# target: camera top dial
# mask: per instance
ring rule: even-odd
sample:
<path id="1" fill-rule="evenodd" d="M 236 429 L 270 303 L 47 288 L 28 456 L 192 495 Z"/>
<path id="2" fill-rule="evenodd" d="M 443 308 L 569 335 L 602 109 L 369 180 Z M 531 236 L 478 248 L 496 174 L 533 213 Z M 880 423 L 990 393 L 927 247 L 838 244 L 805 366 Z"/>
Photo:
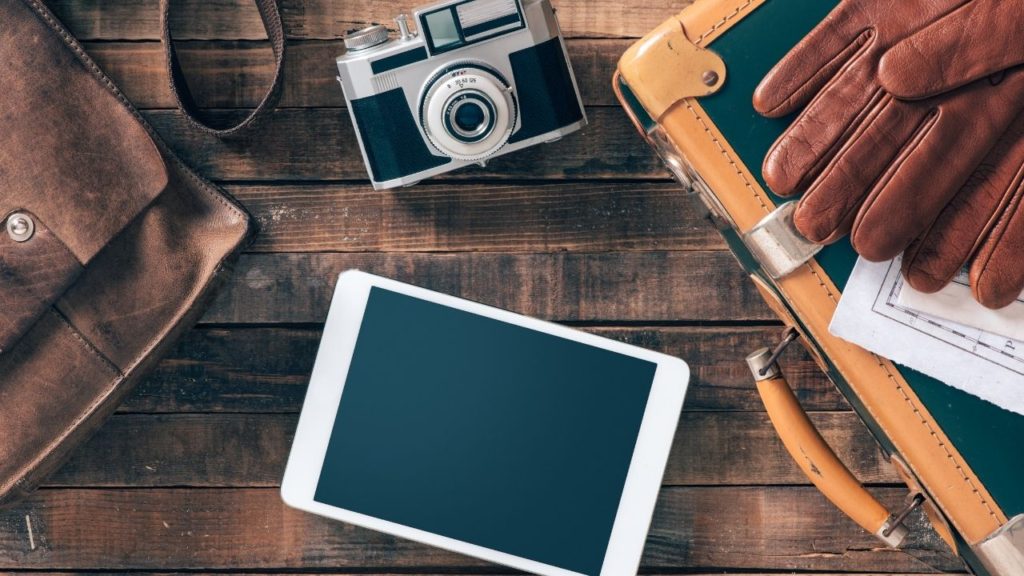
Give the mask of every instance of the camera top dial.
<path id="1" fill-rule="evenodd" d="M 456 159 L 467 161 L 479 161 L 493 155 L 507 143 L 518 118 L 517 104 L 512 89 L 508 83 L 498 72 L 487 66 L 472 62 L 462 62 L 448 66 L 434 76 L 428 84 L 421 103 L 420 118 L 423 129 L 432 145 L 440 152 Z"/>
<path id="2" fill-rule="evenodd" d="M 387 28 L 382 25 L 373 25 L 366 28 L 349 32 L 344 37 L 344 44 L 347 51 L 356 52 L 375 47 L 385 43 L 389 40 L 390 34 Z"/>

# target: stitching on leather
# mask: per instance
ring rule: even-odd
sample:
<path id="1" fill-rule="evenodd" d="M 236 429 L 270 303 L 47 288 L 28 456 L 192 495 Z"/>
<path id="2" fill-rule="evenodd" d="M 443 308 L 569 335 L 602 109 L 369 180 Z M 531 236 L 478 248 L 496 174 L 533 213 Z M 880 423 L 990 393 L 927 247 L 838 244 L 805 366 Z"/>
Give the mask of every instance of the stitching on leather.
<path id="1" fill-rule="evenodd" d="M 735 172 L 742 180 L 752 195 L 759 203 L 766 214 L 770 213 L 771 210 L 747 179 L 738 165 L 733 160 L 723 145 L 711 131 L 710 128 L 705 121 L 692 106 L 689 99 L 684 101 L 687 108 L 701 125 L 705 133 L 715 145 L 733 168 Z"/>
<path id="2" fill-rule="evenodd" d="M 818 282 L 820 287 L 824 290 L 828 297 L 834 304 L 838 305 L 838 300 L 836 296 L 828 287 L 824 280 L 814 267 L 808 261 L 805 265 Z"/>
<path id="3" fill-rule="evenodd" d="M 24 0 L 64 41 L 74 52 L 98 80 L 102 82 L 112 93 L 142 125 L 154 140 L 157 146 L 170 150 L 155 131 L 121 92 L 80 46 L 78 42 L 52 15 L 46 7 L 42 5 L 36 0 Z M 208 183 L 202 180 L 183 164 L 174 152 L 168 154 L 171 160 L 192 177 L 203 191 L 244 220 L 247 214 L 228 200 Z"/>
<path id="4" fill-rule="evenodd" d="M 709 36 L 728 23 L 728 21 L 737 16 L 751 5 L 752 5 L 754 0 L 746 0 L 746 2 L 738 7 L 731 13 L 726 15 L 720 20 L 712 25 L 708 31 L 698 37 L 698 39 L 693 43 L 699 47 L 703 47 L 702 44 Z"/>
<path id="5" fill-rule="evenodd" d="M 998 521 L 998 516 L 988 500 L 983 495 L 945 443 L 940 439 L 934 428 L 927 420 L 882 359 L 873 353 L 872 356 L 913 411 L 920 419 L 919 423 L 923 425 L 937 444 L 945 453 L 947 458 L 959 473 L 963 481 L 969 485 L 972 492 L 976 495 L 991 517 Z M 734 169 L 747 188 L 758 201 L 762 208 L 770 212 L 763 199 L 746 176 L 739 168 L 737 163 L 710 130 L 706 122 L 691 105 L 691 99 L 686 99 L 686 106 L 702 126 L 705 132 L 718 148 L 720 152 Z M 836 296 L 827 286 L 824 280 L 809 262 L 805 266 L 818 281 L 819 285 L 833 303 L 838 303 Z"/>
<path id="6" fill-rule="evenodd" d="M 118 368 L 114 362 L 96 348 L 92 343 L 85 339 L 79 331 L 60 311 L 53 307 L 50 307 L 49 312 L 68 328 L 75 339 L 82 343 L 84 347 L 96 357 L 103 362 L 108 369 L 119 377 L 123 377 L 124 373 Z"/>
<path id="7" fill-rule="evenodd" d="M 882 369 L 914 413 L 918 416 L 922 425 L 926 427 L 929 433 L 945 453 L 947 458 L 960 474 L 963 481 L 969 485 L 971 490 L 978 498 L 993 519 L 998 520 L 998 516 L 988 500 L 981 493 L 973 481 L 966 473 L 961 465 L 949 449 L 946 443 L 941 440 L 934 428 L 927 420 L 899 382 L 881 357 L 871 354 Z"/>
<path id="8" fill-rule="evenodd" d="M 46 446 L 35 459 L 22 468 L 19 482 L 25 486 L 33 485 L 35 481 L 30 481 L 29 476 L 38 472 L 39 468 L 54 454 L 69 436 L 79 429 L 83 422 L 93 415 L 95 411 L 109 396 L 110 391 L 115 389 L 127 376 L 110 360 L 81 335 L 65 316 L 52 306 L 48 311 L 61 325 L 65 327 L 75 340 L 82 344 L 83 348 L 96 358 L 111 372 L 114 377 L 108 392 L 97 397 L 75 419 L 70 426 L 65 427 L 63 433 Z"/>

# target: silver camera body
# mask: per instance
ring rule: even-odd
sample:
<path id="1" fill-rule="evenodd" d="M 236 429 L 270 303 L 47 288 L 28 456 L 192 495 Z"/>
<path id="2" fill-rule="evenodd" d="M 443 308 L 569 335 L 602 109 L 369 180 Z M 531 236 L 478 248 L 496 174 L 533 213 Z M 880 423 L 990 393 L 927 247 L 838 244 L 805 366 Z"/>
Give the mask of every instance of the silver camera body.
<path id="1" fill-rule="evenodd" d="M 345 36 L 346 52 L 337 59 L 339 78 L 369 174 L 376 190 L 412 185 L 426 178 L 473 164 L 484 164 L 489 159 L 541 143 L 554 141 L 587 125 L 587 118 L 553 7 L 548 0 L 452 0 L 418 8 L 412 12 L 418 33 L 411 32 L 406 15 L 395 18 L 401 33 L 394 38 L 384 26 L 372 26 Z"/>

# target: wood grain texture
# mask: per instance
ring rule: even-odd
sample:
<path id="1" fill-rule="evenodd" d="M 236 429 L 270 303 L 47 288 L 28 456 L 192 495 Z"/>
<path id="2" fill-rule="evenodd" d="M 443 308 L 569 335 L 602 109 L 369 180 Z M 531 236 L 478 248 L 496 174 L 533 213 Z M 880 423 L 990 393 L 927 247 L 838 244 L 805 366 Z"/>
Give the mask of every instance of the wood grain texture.
<path id="1" fill-rule="evenodd" d="M 196 132 L 173 108 L 158 38 L 158 0 L 48 0 L 50 5 L 159 132 L 199 173 L 224 184 L 260 221 L 262 233 L 196 331 L 190 332 L 100 431 L 31 500 L 0 514 L 0 570 L 96 572 L 174 571 L 231 573 L 510 574 L 503 568 L 285 508 L 276 489 L 307 384 L 336 275 L 355 267 L 543 318 L 572 323 L 585 330 L 680 357 L 690 364 L 693 375 L 641 571 L 656 574 L 908 573 L 963 570 L 917 515 L 909 552 L 886 551 L 809 487 L 775 438 L 742 357 L 776 340 L 780 328 L 691 198 L 684 197 L 617 107 L 608 85 L 617 59 L 634 37 L 641 36 L 689 1 L 555 0 L 591 125 L 579 134 L 406 190 L 377 192 L 370 188 L 332 62 L 346 29 L 389 18 L 416 3 L 386 1 L 282 0 L 289 52 L 282 105 L 258 133 L 226 142 Z M 177 0 L 172 25 L 191 90 L 214 120 L 235 120 L 260 99 L 272 73 L 269 47 L 252 0 Z M 793 346 L 784 357 L 784 368 L 802 403 L 841 455 L 886 503 L 897 504 L 906 495 L 865 429 L 806 353 Z"/>
<path id="2" fill-rule="evenodd" d="M 190 91 L 198 105 L 203 108 L 224 108 L 255 107 L 270 84 L 274 71 L 272 55 L 268 43 L 245 41 L 192 41 L 176 43 L 176 48 Z M 85 47 L 91 56 L 138 108 L 174 108 L 176 104 L 170 92 L 161 44 L 157 42 L 88 42 Z M 342 40 L 296 41 L 289 43 L 285 69 L 286 76 L 280 107 L 342 107 L 346 104 L 336 78 L 335 58 L 343 52 Z M 627 40 L 605 40 L 579 39 L 566 42 L 583 102 L 589 106 L 618 106 L 610 87 L 610 80 L 618 60 L 631 42 Z"/>
<path id="3" fill-rule="evenodd" d="M 454 572 L 463 569 L 504 572 L 484 562 L 286 508 L 276 489 L 47 489 L 0 515 L 0 569 L 177 570 L 317 569 L 340 570 L 394 570 L 426 572 L 440 568 Z M 887 550 L 833 507 L 813 487 L 673 487 L 662 489 L 643 561 L 644 571 L 719 569 L 917 572 L 961 569 L 960 561 L 950 556 L 937 536 L 921 529 L 924 521 L 918 514 L 910 520 L 914 529 L 904 551 Z M 886 505 L 897 505 L 907 495 L 903 488 L 877 488 L 872 490 Z"/>
<path id="4" fill-rule="evenodd" d="M 713 250 L 724 249 L 724 243 L 705 217 L 706 211 L 694 197 L 682 194 L 677 184 L 641 183 L 571 183 L 559 184 L 466 184 L 458 186 L 429 184 L 395 191 L 375 191 L 367 184 L 229 186 L 227 190 L 242 202 L 259 222 L 261 232 L 249 252 L 501 252 L 505 253 L 578 251 L 599 252 Z"/>
<path id="5" fill-rule="evenodd" d="M 658 571 L 659 576 L 773 576 L 773 573 L 763 572 L 733 572 L 729 571 L 707 572 L 689 572 L 685 574 L 675 574 L 670 571 Z M 293 572 L 276 573 L 272 572 L 260 572 L 265 576 L 293 576 L 297 574 L 315 574 L 319 576 L 350 576 L 351 572 L 334 572 L 328 571 L 306 572 Z M 125 573 L 141 576 L 183 576 L 187 574 L 196 574 L 192 572 L 157 572 L 133 571 Z M 31 573 L 40 576 L 69 576 L 77 572 L 54 572 L 45 570 Z M 425 574 L 422 576 L 474 576 L 473 573 L 462 574 L 445 572 L 440 574 Z M 827 574 L 820 572 L 803 572 L 800 576 L 835 576 L 835 573 Z M 372 571 L 358 573 L 366 576 L 393 576 Z M 847 572 L 842 576 L 878 576 L 878 574 L 870 574 Z M 246 573 L 236 572 L 221 572 L 217 573 L 226 576 L 242 576 Z M 900 576 L 924 576 L 924 573 L 905 573 Z M 493 576 L 502 576 L 497 571 Z M 515 574 L 510 572 L 508 576 Z"/>
<path id="6" fill-rule="evenodd" d="M 367 180 L 367 174 L 347 110 L 338 108 L 279 109 L 264 120 L 256 131 L 244 138 L 225 140 L 198 131 L 188 123 L 178 111 L 160 110 L 144 112 L 144 116 L 181 157 L 203 175 L 214 180 L 267 180 L 290 181 L 329 180 Z M 667 179 L 669 175 L 620 110 L 609 108 L 587 108 L 589 126 L 552 144 L 540 145 L 493 159 L 484 169 L 475 165 L 431 180 L 506 179 L 513 175 L 517 179 Z M 210 122 L 238 121 L 246 111 L 211 111 Z"/>
<path id="7" fill-rule="evenodd" d="M 513 254 L 469 253 L 446 254 L 368 254 L 364 253 L 264 254 L 243 255 L 230 278 L 202 320 L 208 323 L 317 323 L 324 322 L 337 276 L 347 269 L 358 269 L 524 314 L 555 321 L 703 321 L 735 319 L 770 321 L 775 318 L 728 252 L 672 252 Z"/>
<path id="8" fill-rule="evenodd" d="M 202 414 L 194 415 L 117 415 L 47 482 L 47 486 L 74 487 L 276 487 L 280 484 L 297 420 L 297 415 Z M 764 412 L 702 412 L 686 411 L 681 418 L 663 484 L 668 485 L 809 485 L 807 479 L 789 459 Z M 851 412 L 825 412 L 812 414 L 812 419 L 840 457 L 863 483 L 871 484 L 894 484 L 900 481 L 857 416 Z"/>
<path id="9" fill-rule="evenodd" d="M 639 37 L 691 2 L 687 0 L 655 0 L 647 2 L 631 3 L 614 0 L 560 0 L 555 2 L 563 32 L 568 37 Z M 159 38 L 158 0 L 50 0 L 47 4 L 78 38 L 85 40 L 100 39 L 150 40 Z M 390 18 L 419 4 L 415 2 L 384 2 L 377 0 L 284 0 L 279 3 L 286 33 L 292 39 L 339 39 L 348 29 L 364 27 L 373 21 L 393 25 Z M 266 35 L 257 11 L 252 2 L 245 0 L 180 0 L 172 17 L 172 31 L 177 39 L 265 39 Z"/>
<path id="10" fill-rule="evenodd" d="M 190 332 L 128 399 L 121 409 L 123 413 L 232 412 L 251 413 L 294 413 L 300 410 L 320 338 L 319 329 L 269 328 L 206 328 Z M 682 358 L 688 362 L 692 376 L 686 399 L 686 410 L 764 411 L 744 359 L 745 355 L 778 339 L 781 328 L 629 327 L 625 328 L 587 327 L 587 331 Z M 848 405 L 800 346 L 793 346 L 785 354 L 783 362 L 790 383 L 806 409 L 816 411 L 849 410 Z"/>

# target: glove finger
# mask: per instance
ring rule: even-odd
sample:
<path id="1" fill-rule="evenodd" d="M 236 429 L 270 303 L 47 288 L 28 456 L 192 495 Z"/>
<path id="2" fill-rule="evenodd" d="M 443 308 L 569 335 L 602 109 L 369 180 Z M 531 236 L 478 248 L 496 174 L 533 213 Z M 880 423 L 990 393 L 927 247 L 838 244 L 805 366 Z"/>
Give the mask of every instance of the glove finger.
<path id="1" fill-rule="evenodd" d="M 924 293 L 934 293 L 948 285 L 976 252 L 1004 205 L 1005 191 L 992 183 L 992 167 L 980 167 L 927 231 L 911 245 L 904 254 L 902 268 L 904 276 L 912 287 Z"/>
<path id="2" fill-rule="evenodd" d="M 970 271 L 972 289 L 977 300 L 989 308 L 1001 308 L 1010 304 L 1024 291 L 1024 216 L 1021 204 L 1024 193 L 1024 114 L 1022 114 L 998 151 L 999 155 L 994 158 L 996 165 L 987 180 L 995 189 L 1004 191 L 1004 199 L 1001 215 L 973 261 Z"/>
<path id="3" fill-rule="evenodd" d="M 1006 213 L 1007 206 L 1014 202 L 1014 194 L 1020 195 L 1019 184 L 1014 183 L 1024 159 L 1024 115 L 1021 116 L 970 177 L 965 185 L 942 212 L 927 232 L 918 239 L 903 256 L 903 272 L 909 284 L 920 292 L 933 293 L 948 285 L 990 235 L 1001 215 Z"/>
<path id="4" fill-rule="evenodd" d="M 1024 0 L 972 0 L 928 27 L 898 43 L 883 56 L 879 68 L 879 79 L 887 91 L 900 98 L 921 99 L 949 91 L 1024 63 L 1024 41 L 1020 33 L 1021 16 L 1024 12 Z"/>
<path id="5" fill-rule="evenodd" d="M 789 196 L 805 190 L 831 160 L 852 134 L 884 97 L 880 90 L 873 91 L 864 87 L 872 86 L 870 66 L 861 65 L 849 68 L 832 82 L 814 99 L 771 148 L 765 158 L 762 168 L 764 179 L 772 191 L 781 196 Z"/>
<path id="6" fill-rule="evenodd" d="M 1001 221 L 993 231 L 992 239 L 983 246 L 971 267 L 970 273 L 972 288 L 975 297 L 981 304 L 993 309 L 999 309 L 1012 304 L 1024 292 L 1024 261 L 1021 257 L 1024 252 L 1024 214 L 1020 209 L 1021 197 L 1024 191 L 1018 178 L 1016 194 L 1008 210 L 1005 221 Z"/>
<path id="7" fill-rule="evenodd" d="M 844 1 L 788 53 L 765 77 L 755 91 L 753 100 L 754 108 L 764 116 L 773 117 L 786 116 L 805 106 L 845 65 L 868 46 L 875 35 L 870 14 L 858 8 L 858 1 Z"/>
<path id="8" fill-rule="evenodd" d="M 976 83 L 942 100 L 931 121 L 904 150 L 876 186 L 854 223 L 851 240 L 857 252 L 869 260 L 882 261 L 894 258 L 930 227 L 1000 140 L 1008 127 L 1014 124 L 1020 105 L 1016 100 L 1024 90 L 1024 74 L 1015 74 L 997 88 L 982 82 Z M 906 103 L 921 108 L 928 103 Z"/>
<path id="9" fill-rule="evenodd" d="M 813 184 L 801 200 L 794 214 L 794 225 L 809 240 L 820 243 L 831 243 L 845 236 L 850 230 L 860 208 L 877 181 L 916 132 L 927 114 L 927 110 L 894 99 L 887 94 L 873 107 L 846 144 Z"/>

